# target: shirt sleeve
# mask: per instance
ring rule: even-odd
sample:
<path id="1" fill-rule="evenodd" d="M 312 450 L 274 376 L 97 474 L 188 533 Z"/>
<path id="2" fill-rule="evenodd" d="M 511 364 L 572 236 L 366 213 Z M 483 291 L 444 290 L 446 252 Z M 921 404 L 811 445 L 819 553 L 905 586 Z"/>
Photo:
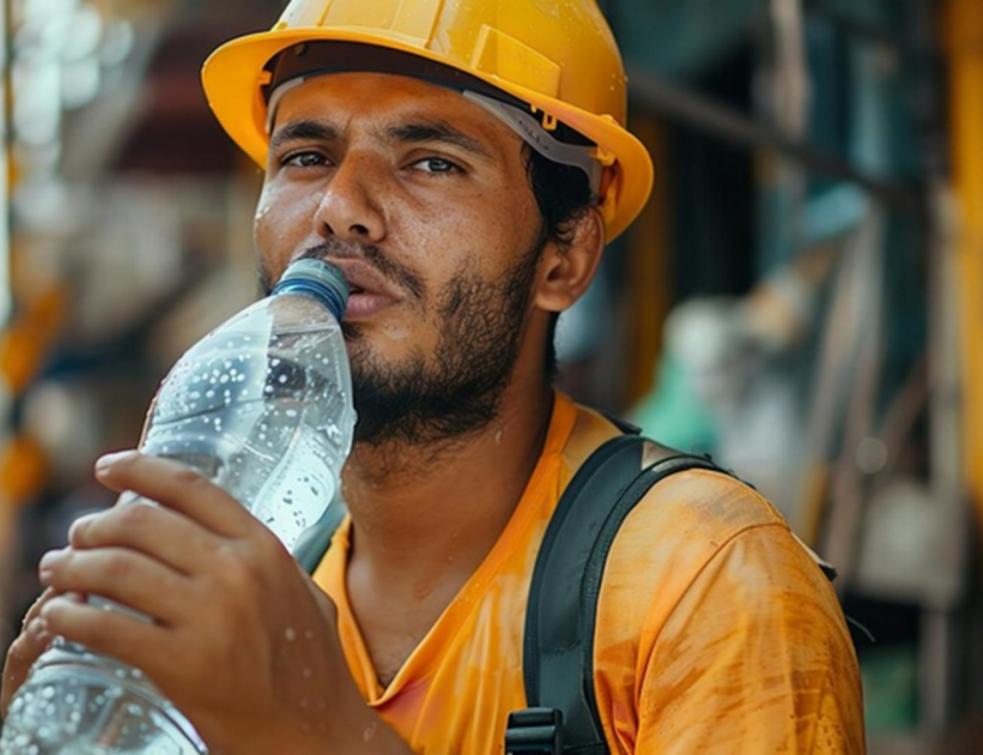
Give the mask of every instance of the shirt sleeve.
<path id="1" fill-rule="evenodd" d="M 747 528 L 724 543 L 698 574 L 662 626 L 658 628 L 644 658 L 639 690 L 636 753 L 762 753 L 864 753 L 862 698 L 856 656 L 835 593 L 817 565 L 783 525 L 768 524 Z"/>

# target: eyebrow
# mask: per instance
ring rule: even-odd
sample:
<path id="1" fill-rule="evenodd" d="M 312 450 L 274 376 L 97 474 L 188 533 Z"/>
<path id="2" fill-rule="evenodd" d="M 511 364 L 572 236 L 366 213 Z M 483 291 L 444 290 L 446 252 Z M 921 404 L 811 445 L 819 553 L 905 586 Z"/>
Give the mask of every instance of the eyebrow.
<path id="1" fill-rule="evenodd" d="M 459 147 L 464 150 L 487 158 L 491 157 L 489 151 L 478 141 L 443 121 L 419 121 L 389 126 L 386 130 L 386 135 L 393 140 L 408 143 L 444 143 Z"/>
<path id="2" fill-rule="evenodd" d="M 385 137 L 391 140 L 407 143 L 444 143 L 453 145 L 471 153 L 487 158 L 491 157 L 488 149 L 477 140 L 443 121 L 416 121 L 392 125 L 384 130 Z M 336 141 L 340 138 L 338 129 L 324 121 L 305 119 L 286 124 L 270 138 L 269 149 L 274 151 L 289 142 L 303 140 Z"/>
<path id="3" fill-rule="evenodd" d="M 324 122 L 306 119 L 290 123 L 277 131 L 270 139 L 269 148 L 274 150 L 286 143 L 298 140 L 305 140 L 336 141 L 339 137 L 338 130 L 333 126 Z"/>

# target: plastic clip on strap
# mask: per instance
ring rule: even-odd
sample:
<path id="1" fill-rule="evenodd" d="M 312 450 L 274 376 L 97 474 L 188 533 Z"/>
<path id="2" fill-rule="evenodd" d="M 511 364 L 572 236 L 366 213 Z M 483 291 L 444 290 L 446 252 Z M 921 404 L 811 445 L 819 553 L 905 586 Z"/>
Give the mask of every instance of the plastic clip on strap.
<path id="1" fill-rule="evenodd" d="M 461 93 L 466 98 L 493 114 L 512 128 L 533 149 L 548 160 L 580 169 L 587 175 L 592 196 L 599 196 L 604 167 L 593 156 L 596 148 L 565 143 L 551 136 L 538 119 L 516 107 L 479 93 L 467 90 Z"/>
<path id="2" fill-rule="evenodd" d="M 505 739 L 506 755 L 542 754 L 551 755 L 562 755 L 562 712 L 556 708 L 539 708 L 528 708 L 514 712 L 509 715 Z"/>

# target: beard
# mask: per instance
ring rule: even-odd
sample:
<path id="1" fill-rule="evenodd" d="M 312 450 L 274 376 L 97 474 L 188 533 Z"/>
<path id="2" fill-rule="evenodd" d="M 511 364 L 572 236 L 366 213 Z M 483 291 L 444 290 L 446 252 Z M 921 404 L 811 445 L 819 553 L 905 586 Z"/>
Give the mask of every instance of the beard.
<path id="1" fill-rule="evenodd" d="M 457 273 L 438 298 L 435 323 L 440 334 L 436 349 L 429 355 L 419 352 L 399 364 L 389 364 L 375 356 L 359 324 L 342 323 L 350 357 L 354 406 L 358 417 L 354 433 L 354 442 L 374 446 L 403 443 L 414 446 L 434 446 L 477 431 L 486 426 L 498 413 L 500 402 L 518 358 L 524 320 L 535 274 L 546 239 L 542 237 L 500 279 L 489 281 L 466 267 Z M 363 256 L 389 277 L 396 277 L 378 249 L 373 248 Z M 267 292 L 272 288 L 269 276 L 261 270 L 261 284 Z M 324 257 L 318 249 L 303 256 Z M 419 288 L 412 293 L 422 295 Z M 408 270 L 399 279 L 407 278 Z"/>
<path id="2" fill-rule="evenodd" d="M 439 298 L 437 310 L 440 339 L 432 355 L 417 354 L 407 362 L 393 366 L 374 358 L 362 337 L 357 325 L 343 325 L 351 357 L 354 403 L 359 418 L 355 428 L 355 442 L 375 446 L 393 442 L 419 446 L 432 446 L 478 431 L 494 419 L 516 364 L 528 300 L 543 244 L 536 245 L 498 281 L 488 281 L 473 272 L 462 271 L 455 276 Z"/>

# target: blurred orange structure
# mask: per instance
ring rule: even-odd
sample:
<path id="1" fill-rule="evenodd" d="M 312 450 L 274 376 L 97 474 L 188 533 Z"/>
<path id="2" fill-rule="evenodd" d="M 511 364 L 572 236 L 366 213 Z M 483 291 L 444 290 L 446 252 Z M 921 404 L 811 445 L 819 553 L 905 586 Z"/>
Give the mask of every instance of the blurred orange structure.
<path id="1" fill-rule="evenodd" d="M 963 461 L 968 492 L 977 508 L 979 520 L 983 531 L 983 4 L 976 0 L 952 0 L 948 9 L 947 30 L 950 70 L 951 137 L 954 187 L 956 191 L 959 215 L 956 248 L 956 278 L 960 289 L 961 365 L 962 377 Z"/>

